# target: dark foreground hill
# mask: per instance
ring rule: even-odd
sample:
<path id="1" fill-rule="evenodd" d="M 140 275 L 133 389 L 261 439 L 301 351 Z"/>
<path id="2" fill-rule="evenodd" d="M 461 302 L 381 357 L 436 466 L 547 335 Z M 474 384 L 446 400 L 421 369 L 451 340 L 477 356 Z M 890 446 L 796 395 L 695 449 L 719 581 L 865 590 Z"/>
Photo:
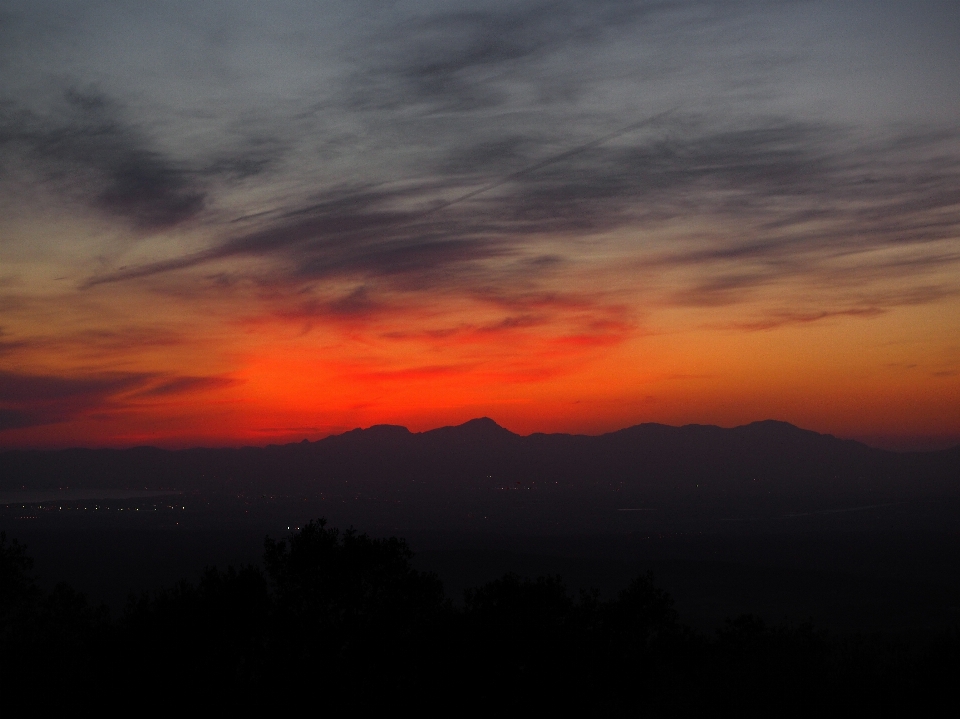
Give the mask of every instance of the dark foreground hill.
<path id="1" fill-rule="evenodd" d="M 279 541 L 265 540 L 262 565 L 206 569 L 198 583 L 183 581 L 159 591 L 132 596 L 119 617 L 89 606 L 84 597 L 62 583 L 47 593 L 35 582 L 24 547 L 0 534 L 0 692 L 5 710 L 16 715 L 43 710 L 144 706 L 147 701 L 153 710 L 214 709 L 253 713 L 293 711 L 309 703 L 329 712 L 411 709 L 427 715 L 576 711 L 606 715 L 679 716 L 701 715 L 778 716 L 842 715 L 893 710 L 939 715 L 954 700 L 956 672 L 960 667 L 960 635 L 951 630 L 898 635 L 829 634 L 806 623 L 769 626 L 755 616 L 740 615 L 715 633 L 700 633 L 681 623 L 671 598 L 646 575 L 638 575 L 609 600 L 589 591 L 573 598 L 558 575 L 529 580 L 510 573 L 465 592 L 461 606 L 450 603 L 437 576 L 416 570 L 405 542 L 327 529 L 321 519 Z"/>

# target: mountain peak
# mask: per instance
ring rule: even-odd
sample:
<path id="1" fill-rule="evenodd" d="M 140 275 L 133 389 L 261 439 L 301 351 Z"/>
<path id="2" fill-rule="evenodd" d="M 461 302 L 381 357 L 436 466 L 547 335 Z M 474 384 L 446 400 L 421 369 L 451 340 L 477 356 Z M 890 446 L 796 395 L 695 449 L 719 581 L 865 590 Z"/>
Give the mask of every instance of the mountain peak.
<path id="1" fill-rule="evenodd" d="M 470 420 L 460 425 L 443 427 L 423 433 L 432 436 L 444 436 L 467 437 L 481 439 L 489 439 L 505 437 L 516 437 L 516 435 L 498 424 L 492 419 L 487 417 L 483 417 Z"/>
<path id="2" fill-rule="evenodd" d="M 804 430 L 786 421 L 769 419 L 752 422 L 741 426 L 737 429 L 744 428 L 764 429 L 790 431 L 810 431 Z"/>
<path id="3" fill-rule="evenodd" d="M 379 424 L 364 428 L 357 428 L 335 436 L 346 437 L 384 438 L 405 436 L 411 434 L 405 426 L 386 424 Z"/>
<path id="4" fill-rule="evenodd" d="M 456 426 L 462 428 L 474 428 L 479 429 L 483 428 L 488 429 L 497 429 L 507 431 L 495 421 L 488 417 L 482 417 L 469 420 L 463 424 Z"/>

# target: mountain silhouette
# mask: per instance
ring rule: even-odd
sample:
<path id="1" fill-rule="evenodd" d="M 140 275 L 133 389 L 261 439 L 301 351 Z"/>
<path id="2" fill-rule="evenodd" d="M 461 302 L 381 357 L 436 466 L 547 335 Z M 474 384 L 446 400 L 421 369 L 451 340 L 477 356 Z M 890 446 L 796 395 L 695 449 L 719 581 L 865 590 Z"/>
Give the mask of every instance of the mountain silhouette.
<path id="1" fill-rule="evenodd" d="M 0 453 L 0 491 L 87 487 L 216 491 L 286 491 L 310 494 L 348 485 L 354 491 L 382 497 L 393 493 L 447 496 L 521 488 L 578 495 L 610 494 L 647 501 L 690 503 L 709 501 L 739 502 L 808 499 L 828 501 L 896 501 L 914 497 L 960 496 L 960 447 L 936 452 L 892 453 L 769 419 L 730 429 L 707 425 L 670 426 L 648 423 L 597 436 L 538 433 L 520 437 L 487 418 L 478 418 L 460 425 L 414 433 L 401 426 L 377 425 L 310 442 L 235 449 L 192 449 L 172 451 L 152 448 L 40 451 L 13 450 Z"/>

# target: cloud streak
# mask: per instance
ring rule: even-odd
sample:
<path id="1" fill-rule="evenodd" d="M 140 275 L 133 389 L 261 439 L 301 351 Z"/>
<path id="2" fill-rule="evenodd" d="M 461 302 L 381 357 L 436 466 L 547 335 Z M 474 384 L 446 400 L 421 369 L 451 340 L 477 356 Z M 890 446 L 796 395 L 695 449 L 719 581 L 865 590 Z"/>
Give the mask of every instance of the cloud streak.
<path id="1" fill-rule="evenodd" d="M 114 373 L 82 376 L 40 375 L 6 371 L 0 371 L 0 430 L 19 429 L 65 422 L 92 412 L 136 407 L 136 399 L 166 398 L 224 389 L 239 384 L 236 379 L 224 377 L 181 376 L 166 377 L 152 373 Z"/>
<path id="2" fill-rule="evenodd" d="M 141 232 L 152 233 L 171 229 L 196 219 L 211 202 L 211 182 L 244 180 L 266 171 L 275 161 L 279 149 L 270 142 L 253 143 L 238 153 L 217 155 L 199 163 L 180 161 L 156 148 L 142 130 L 126 119 L 124 110 L 117 102 L 99 90 L 68 87 L 46 113 L 17 106 L 15 101 L 0 102 L 0 150 L 7 156 L 36 167 L 50 181 L 105 215 L 124 220 Z"/>
<path id="3" fill-rule="evenodd" d="M 684 241 L 685 250 L 637 245 L 619 250 L 642 257 L 646 267 L 697 268 L 711 279 L 682 291 L 686 296 L 736 293 L 738 289 L 795 278 L 822 275 L 830 263 L 861 255 L 866 263 L 853 272 L 863 277 L 867 266 L 875 276 L 921 276 L 927 266 L 958 262 L 956 253 L 936 244 L 955 235 L 960 224 L 960 153 L 953 152 L 960 138 L 958 133 L 909 138 L 911 153 L 892 159 L 883 146 L 849 139 L 854 129 L 773 119 L 755 121 L 755 127 L 732 130 L 703 130 L 688 119 L 659 115 L 550 156 L 437 203 L 434 199 L 439 180 L 395 191 L 379 189 L 334 193 L 276 220 L 265 219 L 262 229 L 233 237 L 197 253 L 112 271 L 87 279 L 85 287 L 160 275 L 245 256 L 271 261 L 270 280 L 293 283 L 338 279 L 431 291 L 439 287 L 458 287 L 470 293 L 511 272 L 511 262 L 535 252 L 543 239 L 578 242 L 581 237 L 640 227 L 651 233 L 671 222 L 701 219 L 740 222 L 742 237 Z M 527 278 L 549 275 L 557 262 L 576 261 L 576 244 L 549 263 L 526 268 Z M 883 247 L 914 249 L 911 258 L 870 257 Z"/>

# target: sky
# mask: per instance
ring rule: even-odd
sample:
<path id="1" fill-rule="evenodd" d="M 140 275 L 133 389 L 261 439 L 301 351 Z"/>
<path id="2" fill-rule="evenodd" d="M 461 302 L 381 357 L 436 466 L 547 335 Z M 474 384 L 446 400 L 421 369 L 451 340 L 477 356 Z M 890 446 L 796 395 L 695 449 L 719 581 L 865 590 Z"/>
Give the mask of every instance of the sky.
<path id="1" fill-rule="evenodd" d="M 600 433 L 644 422 L 734 425 L 770 418 L 884 447 L 925 449 L 960 444 L 960 4 L 950 1 L 680 0 L 571 0 L 177 2 L 0 0 L 0 447 L 242 445 L 295 441 L 386 422 L 423 430 L 487 415 L 513 431 Z"/>

